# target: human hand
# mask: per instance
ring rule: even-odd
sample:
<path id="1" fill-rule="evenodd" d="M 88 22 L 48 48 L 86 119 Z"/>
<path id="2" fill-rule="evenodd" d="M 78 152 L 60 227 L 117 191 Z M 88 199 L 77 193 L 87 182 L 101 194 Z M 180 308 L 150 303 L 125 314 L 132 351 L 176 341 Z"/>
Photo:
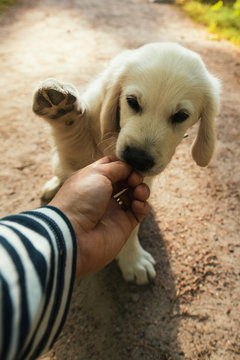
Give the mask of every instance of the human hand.
<path id="1" fill-rule="evenodd" d="M 68 179 L 53 199 L 49 204 L 58 208 L 68 217 L 74 229 L 76 235 L 78 252 L 77 257 L 77 262 L 76 277 L 81 277 L 96 271 L 102 268 L 114 259 L 124 245 L 135 226 L 148 214 L 149 207 L 146 201 L 150 195 L 150 191 L 147 185 L 143 183 L 140 175 L 133 171 L 130 166 L 114 157 L 104 157 L 98 161 L 84 168 L 77 172 Z M 112 196 L 118 193 L 127 187 L 128 189 L 121 197 L 124 204 L 124 210 Z"/>

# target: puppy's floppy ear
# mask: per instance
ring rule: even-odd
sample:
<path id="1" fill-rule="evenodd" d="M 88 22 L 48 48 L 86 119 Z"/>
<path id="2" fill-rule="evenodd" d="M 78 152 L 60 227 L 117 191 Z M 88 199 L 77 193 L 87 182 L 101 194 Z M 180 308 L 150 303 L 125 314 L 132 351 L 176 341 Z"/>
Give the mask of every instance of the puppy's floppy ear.
<path id="1" fill-rule="evenodd" d="M 192 148 L 192 156 L 196 163 L 200 166 L 204 167 L 208 165 L 212 157 L 215 147 L 216 140 L 215 119 L 219 109 L 220 95 L 220 82 L 216 78 L 209 74 L 209 85 L 207 90 L 205 93 L 203 101 L 202 110 L 200 116 L 200 123 L 197 136 Z"/>
<path id="2" fill-rule="evenodd" d="M 119 124 L 119 99 L 121 91 L 121 83 L 120 78 L 117 78 L 110 86 L 109 84 L 102 106 L 100 116 L 101 131 L 102 137 L 103 138 L 118 130 Z"/>
<path id="3" fill-rule="evenodd" d="M 119 103 L 122 87 L 126 74 L 128 73 L 131 66 L 131 56 L 135 53 L 131 50 L 126 50 L 113 59 L 107 72 L 106 73 L 106 89 L 102 106 L 100 116 L 100 125 L 102 138 L 107 137 L 109 133 L 115 132 L 119 130 L 120 114 Z"/>

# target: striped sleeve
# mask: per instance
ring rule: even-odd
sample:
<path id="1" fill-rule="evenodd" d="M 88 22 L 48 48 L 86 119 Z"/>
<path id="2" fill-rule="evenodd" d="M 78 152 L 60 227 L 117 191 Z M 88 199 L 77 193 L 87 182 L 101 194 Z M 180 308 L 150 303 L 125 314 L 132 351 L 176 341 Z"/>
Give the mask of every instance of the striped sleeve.
<path id="1" fill-rule="evenodd" d="M 69 221 L 64 214 L 54 207 L 47 206 L 32 211 L 6 217 L 0 220 L 0 359 L 34 359 L 51 348 L 61 330 L 65 320 L 69 306 L 71 297 L 76 268 L 76 241 L 73 229 Z"/>

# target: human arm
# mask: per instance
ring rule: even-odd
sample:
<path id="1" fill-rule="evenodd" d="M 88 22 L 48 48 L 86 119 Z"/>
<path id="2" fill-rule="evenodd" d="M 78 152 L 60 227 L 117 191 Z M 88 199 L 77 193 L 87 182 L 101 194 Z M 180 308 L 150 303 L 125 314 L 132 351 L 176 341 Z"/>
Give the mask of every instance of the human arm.
<path id="1" fill-rule="evenodd" d="M 0 294 L 1 298 L 0 305 L 0 359 L 15 359 L 36 358 L 39 354 L 48 350 L 52 346 L 60 331 L 66 317 L 70 301 L 75 274 L 76 264 L 76 240 L 71 224 L 64 214 L 55 208 L 45 207 L 36 210 L 4 218 L 0 224 L 0 279 L 1 285 Z"/>
<path id="2" fill-rule="evenodd" d="M 134 227 L 147 214 L 148 208 L 146 201 L 150 191 L 141 183 L 142 179 L 125 164 L 108 158 L 104 158 L 98 162 L 74 174 L 63 186 L 49 206 L 32 211 L 4 218 L 0 224 L 0 277 L 1 281 L 0 294 L 0 359 L 11 359 L 34 358 L 52 347 L 64 323 L 69 305 L 75 276 L 80 277 L 102 268 L 116 256 Z M 128 202 L 129 207 L 124 212 L 112 197 L 113 193 L 118 192 L 124 186 L 130 188 L 125 198 Z"/>

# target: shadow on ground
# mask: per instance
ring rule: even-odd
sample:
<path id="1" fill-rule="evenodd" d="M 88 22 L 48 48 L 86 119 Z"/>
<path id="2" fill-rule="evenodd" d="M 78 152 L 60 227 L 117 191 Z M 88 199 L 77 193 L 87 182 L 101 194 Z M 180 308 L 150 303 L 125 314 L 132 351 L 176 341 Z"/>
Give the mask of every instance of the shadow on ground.
<path id="1" fill-rule="evenodd" d="M 181 352 L 177 345 L 178 322 L 178 305 L 174 303 L 175 287 L 167 252 L 160 230 L 154 219 L 152 211 L 141 226 L 140 237 L 142 245 L 158 259 L 156 281 L 148 286 L 141 287 L 125 283 L 115 262 L 111 264 L 102 271 L 79 282 L 75 286 L 70 312 L 63 332 L 60 337 L 56 351 L 57 359 L 93 359 L 103 360 L 112 359 L 116 360 L 133 359 L 172 359 L 168 349 L 174 349 L 174 359 L 181 358 Z"/>

